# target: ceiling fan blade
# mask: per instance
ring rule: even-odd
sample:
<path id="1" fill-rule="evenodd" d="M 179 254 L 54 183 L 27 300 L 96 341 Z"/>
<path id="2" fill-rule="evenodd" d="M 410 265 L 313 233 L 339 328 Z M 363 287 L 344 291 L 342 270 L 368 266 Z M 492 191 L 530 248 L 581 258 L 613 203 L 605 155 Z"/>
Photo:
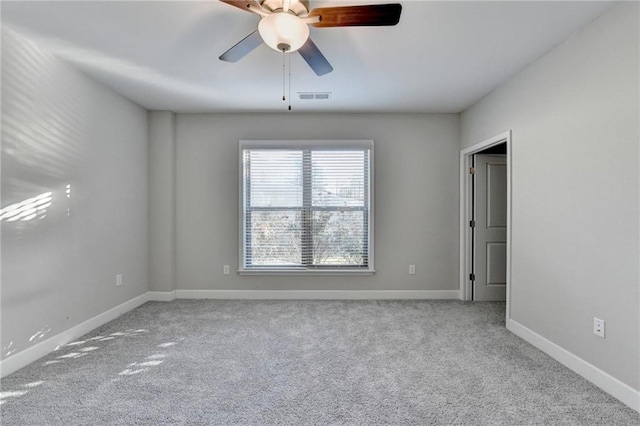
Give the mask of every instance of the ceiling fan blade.
<path id="1" fill-rule="evenodd" d="M 396 25 L 399 21 L 402 8 L 402 4 L 383 4 L 379 5 L 371 5 L 353 6 L 335 7 L 317 8 L 310 11 L 309 16 L 321 16 L 320 22 L 310 24 L 315 27 L 335 27 L 358 26 L 391 26 Z"/>
<path id="2" fill-rule="evenodd" d="M 261 44 L 262 44 L 262 39 L 257 29 L 256 30 L 243 39 L 220 56 L 219 59 L 224 61 L 231 62 L 236 62 L 245 56 Z"/>
<path id="3" fill-rule="evenodd" d="M 219 0 L 222 2 L 249 12 L 264 16 L 268 14 L 253 0 Z"/>
<path id="4" fill-rule="evenodd" d="M 303 58 L 318 76 L 321 76 L 333 71 L 333 68 L 312 40 L 309 37 L 306 42 L 298 51 Z"/>

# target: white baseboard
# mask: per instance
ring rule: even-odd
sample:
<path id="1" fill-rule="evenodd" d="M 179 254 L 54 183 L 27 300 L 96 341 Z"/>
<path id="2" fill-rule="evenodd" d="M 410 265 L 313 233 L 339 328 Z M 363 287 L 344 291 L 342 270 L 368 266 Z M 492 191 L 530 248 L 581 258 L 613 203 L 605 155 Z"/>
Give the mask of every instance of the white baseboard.
<path id="1" fill-rule="evenodd" d="M 169 302 L 172 301 L 176 299 L 176 291 L 174 290 L 172 291 L 150 291 L 146 294 L 148 294 L 148 300 L 151 301 Z"/>
<path id="2" fill-rule="evenodd" d="M 176 298 L 181 299 L 237 299 L 270 300 L 312 299 L 323 300 L 364 300 L 371 299 L 380 300 L 425 299 L 459 299 L 459 290 L 402 290 L 398 291 L 382 290 L 356 290 L 352 291 L 346 290 L 176 290 Z"/>
<path id="3" fill-rule="evenodd" d="M 4 377 L 24 367 L 50 353 L 60 346 L 65 345 L 116 318 L 127 312 L 132 310 L 148 301 L 149 293 L 145 293 L 132 299 L 102 313 L 58 334 L 40 342 L 39 343 L 0 361 L 0 377 Z"/>
<path id="4" fill-rule="evenodd" d="M 591 382 L 603 390 L 610 394 L 636 411 L 640 411 L 640 392 L 579 357 L 531 330 L 516 321 L 509 319 L 507 322 L 507 329 L 550 356 L 559 362 Z"/>

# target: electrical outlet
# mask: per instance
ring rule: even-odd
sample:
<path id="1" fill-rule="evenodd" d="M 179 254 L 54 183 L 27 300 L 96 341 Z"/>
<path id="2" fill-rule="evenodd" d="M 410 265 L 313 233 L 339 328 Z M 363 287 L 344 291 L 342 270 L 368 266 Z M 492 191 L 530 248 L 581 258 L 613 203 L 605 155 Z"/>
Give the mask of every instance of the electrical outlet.
<path id="1" fill-rule="evenodd" d="M 409 274 L 411 275 L 415 275 L 416 271 L 416 269 L 415 265 L 409 265 Z"/>
<path id="2" fill-rule="evenodd" d="M 230 272 L 229 265 L 223 265 L 223 274 L 228 275 L 229 275 Z"/>
<path id="3" fill-rule="evenodd" d="M 116 277 L 116 286 L 121 286 L 123 283 L 123 275 L 121 274 L 117 274 Z"/>
<path id="4" fill-rule="evenodd" d="M 593 333 L 598 336 L 604 338 L 605 338 L 605 321 L 601 319 L 597 318 L 594 317 L 593 322 Z"/>

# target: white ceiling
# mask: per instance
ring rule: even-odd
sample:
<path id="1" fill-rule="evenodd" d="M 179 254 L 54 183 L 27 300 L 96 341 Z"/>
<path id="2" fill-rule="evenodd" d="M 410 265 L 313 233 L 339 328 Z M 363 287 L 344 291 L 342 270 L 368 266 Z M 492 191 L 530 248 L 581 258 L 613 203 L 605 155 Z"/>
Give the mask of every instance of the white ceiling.
<path id="1" fill-rule="evenodd" d="M 334 67 L 333 73 L 320 77 L 316 76 L 297 53 L 292 56 L 292 92 L 332 92 L 332 99 L 311 101 L 293 100 L 293 111 L 459 112 L 470 106 L 497 86 L 613 6 L 613 2 L 582 2 L 570 1 L 548 2 L 454 2 L 402 1 L 403 13 L 396 27 L 311 28 L 311 37 Z M 263 44 L 237 63 L 221 62 L 217 57 L 256 28 L 259 17 L 215 0 L 208 1 L 2 2 L 2 23 L 30 38 L 119 93 L 148 109 L 184 112 L 224 111 L 284 111 L 287 105 L 282 100 L 282 56 Z M 390 1 L 311 1 L 311 7 L 394 2 Z"/>

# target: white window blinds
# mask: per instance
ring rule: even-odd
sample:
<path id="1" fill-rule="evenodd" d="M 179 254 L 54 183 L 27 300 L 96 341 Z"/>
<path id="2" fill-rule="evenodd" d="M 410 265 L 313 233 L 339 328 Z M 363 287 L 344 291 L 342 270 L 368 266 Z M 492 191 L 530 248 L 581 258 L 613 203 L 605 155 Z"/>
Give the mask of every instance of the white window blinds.
<path id="1" fill-rule="evenodd" d="M 371 253 L 371 203 L 371 173 L 372 141 L 319 142 L 315 141 L 269 142 L 241 141 L 241 242 L 242 270 L 368 270 L 372 270 Z"/>

